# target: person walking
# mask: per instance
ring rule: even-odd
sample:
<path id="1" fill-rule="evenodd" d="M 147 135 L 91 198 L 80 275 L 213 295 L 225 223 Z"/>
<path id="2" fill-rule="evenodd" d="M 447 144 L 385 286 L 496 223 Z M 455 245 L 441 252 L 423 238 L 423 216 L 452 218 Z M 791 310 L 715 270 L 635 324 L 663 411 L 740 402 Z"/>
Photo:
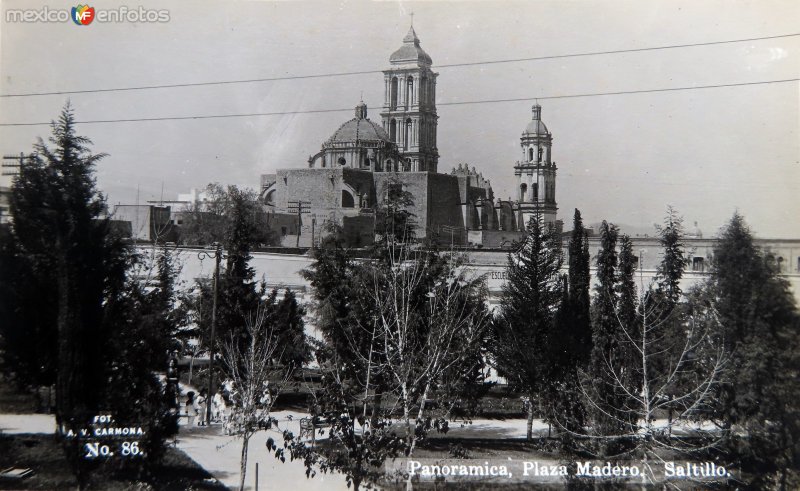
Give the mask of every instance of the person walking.
<path id="1" fill-rule="evenodd" d="M 197 409 L 195 406 L 195 391 L 188 391 L 185 403 L 184 410 L 187 417 L 187 423 L 189 427 L 193 426 L 194 424 L 197 413 Z"/>
<path id="2" fill-rule="evenodd" d="M 222 392 L 221 387 L 213 397 L 212 401 L 213 405 L 213 409 L 214 419 L 224 423 L 225 417 L 226 404 Z"/>
<path id="3" fill-rule="evenodd" d="M 205 418 L 206 414 L 207 398 L 205 389 L 202 389 L 198 397 L 194 401 L 195 412 L 196 412 L 198 419 L 198 426 L 205 426 L 206 424 Z"/>

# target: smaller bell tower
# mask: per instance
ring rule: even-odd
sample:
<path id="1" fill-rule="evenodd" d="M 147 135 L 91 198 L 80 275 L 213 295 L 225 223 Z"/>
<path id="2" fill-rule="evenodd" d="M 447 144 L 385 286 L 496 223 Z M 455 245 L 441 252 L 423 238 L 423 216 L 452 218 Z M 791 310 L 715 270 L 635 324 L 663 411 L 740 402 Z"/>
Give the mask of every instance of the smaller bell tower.
<path id="1" fill-rule="evenodd" d="M 522 160 L 516 162 L 514 169 L 517 180 L 517 197 L 519 213 L 519 227 L 524 230 L 531 216 L 538 212 L 542 217 L 543 223 L 556 225 L 556 215 L 557 209 L 555 193 L 556 175 L 557 167 L 551 156 L 552 136 L 541 118 L 542 107 L 537 103 L 532 106 L 532 118 L 522 134 L 520 141 L 522 153 Z"/>

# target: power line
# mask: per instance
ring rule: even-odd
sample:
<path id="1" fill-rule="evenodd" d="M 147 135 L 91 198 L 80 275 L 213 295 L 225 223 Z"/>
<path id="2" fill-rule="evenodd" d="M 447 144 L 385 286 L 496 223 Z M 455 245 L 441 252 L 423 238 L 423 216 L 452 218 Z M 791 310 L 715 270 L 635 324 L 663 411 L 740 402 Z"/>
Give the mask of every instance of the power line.
<path id="1" fill-rule="evenodd" d="M 750 86 L 794 82 L 800 81 L 800 77 L 788 79 L 711 85 L 621 91 L 545 96 L 540 96 L 517 98 L 493 99 L 470 101 L 458 101 L 437 103 L 437 107 L 448 106 L 498 103 L 558 99 L 624 95 L 631 94 L 654 93 L 664 92 Z M 351 112 L 353 108 L 341 108 L 339 109 L 324 109 L 312 110 L 230 114 L 181 116 L 97 120 L 75 121 L 81 124 L 112 123 L 189 120 L 255 117 L 326 113 L 339 112 Z M 9 127 L 51 125 L 51 122 L 38 122 L 34 123 L 0 123 L 0 127 Z"/>
<path id="2" fill-rule="evenodd" d="M 250 79 L 185 83 L 152 85 L 61 91 L 20 93 L 14 94 L 0 94 L 0 98 L 25 97 L 59 95 L 148 90 L 223 85 L 280 81 L 363 75 L 367 74 L 382 73 L 382 70 L 364 70 L 358 71 L 325 73 L 319 74 L 295 75 Z M 470 62 L 436 65 L 436 69 L 483 65 L 511 63 L 582 57 L 642 52 L 695 47 L 709 46 L 758 41 L 800 36 L 800 33 L 778 35 L 730 40 L 715 41 L 639 48 L 574 53 L 555 55 Z"/>

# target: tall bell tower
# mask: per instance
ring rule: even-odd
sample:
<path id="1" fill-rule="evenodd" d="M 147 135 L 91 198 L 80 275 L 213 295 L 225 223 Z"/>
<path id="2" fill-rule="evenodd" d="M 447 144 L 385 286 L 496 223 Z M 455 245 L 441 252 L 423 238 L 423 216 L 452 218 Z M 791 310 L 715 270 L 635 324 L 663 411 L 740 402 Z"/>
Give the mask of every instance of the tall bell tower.
<path id="1" fill-rule="evenodd" d="M 405 162 L 400 168 L 404 171 L 436 173 L 438 165 L 437 132 L 437 116 L 435 102 L 436 80 L 438 74 L 431 71 L 432 59 L 420 46 L 420 42 L 412 26 L 403 40 L 403 45 L 390 56 L 391 67 L 383 72 L 385 77 L 385 101 L 381 115 L 384 128 L 397 146 L 399 152 Z"/>
<path id="2" fill-rule="evenodd" d="M 517 161 L 514 168 L 517 179 L 517 188 L 519 208 L 519 225 L 523 230 L 532 215 L 538 212 L 541 216 L 543 223 L 555 225 L 557 208 L 555 196 L 557 167 L 551 157 L 552 135 L 541 119 L 541 107 L 537 102 L 532 108 L 532 117 L 521 137 L 522 161 Z"/>

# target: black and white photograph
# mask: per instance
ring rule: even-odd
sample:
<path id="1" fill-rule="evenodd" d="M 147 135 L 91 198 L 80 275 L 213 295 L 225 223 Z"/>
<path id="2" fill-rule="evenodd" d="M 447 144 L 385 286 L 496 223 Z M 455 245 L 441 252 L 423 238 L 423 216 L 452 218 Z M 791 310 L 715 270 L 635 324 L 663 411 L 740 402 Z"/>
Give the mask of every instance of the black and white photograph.
<path id="1" fill-rule="evenodd" d="M 0 0 L 0 489 L 27 490 L 560 490 L 800 490 L 800 17 L 800 3 L 793 0 L 616 0 L 448 1 L 108 0 L 83 4 L 51 0 Z"/>

